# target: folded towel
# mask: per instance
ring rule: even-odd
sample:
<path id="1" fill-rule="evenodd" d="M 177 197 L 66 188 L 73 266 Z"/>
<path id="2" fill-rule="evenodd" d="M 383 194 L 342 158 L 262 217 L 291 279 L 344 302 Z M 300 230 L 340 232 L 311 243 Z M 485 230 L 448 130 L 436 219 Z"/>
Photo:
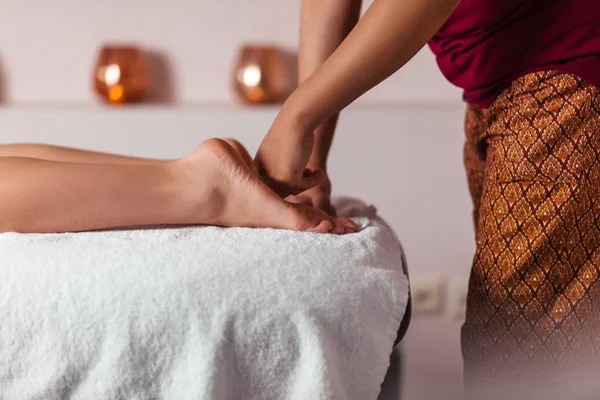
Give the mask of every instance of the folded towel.
<path id="1" fill-rule="evenodd" d="M 376 399 L 389 364 L 389 357 L 407 303 L 408 283 L 402 268 L 400 247 L 391 229 L 376 216 L 373 208 L 354 200 L 344 199 L 337 202 L 341 214 L 351 216 L 362 228 L 360 233 L 345 236 L 323 235 L 278 230 L 205 227 L 36 235 L 0 234 L 0 392 L 3 400 L 52 399 L 175 399 L 255 400 Z"/>

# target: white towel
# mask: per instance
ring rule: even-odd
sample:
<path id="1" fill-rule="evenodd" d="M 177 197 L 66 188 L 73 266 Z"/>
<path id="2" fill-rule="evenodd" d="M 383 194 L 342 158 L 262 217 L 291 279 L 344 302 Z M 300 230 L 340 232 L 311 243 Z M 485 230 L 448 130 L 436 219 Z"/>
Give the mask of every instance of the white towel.
<path id="1" fill-rule="evenodd" d="M 11 233 L 0 235 L 0 391 L 2 400 L 174 399 L 257 400 L 376 399 L 389 364 L 389 357 L 407 303 L 408 283 L 402 270 L 401 249 L 392 231 L 368 207 L 356 201 L 344 200 L 338 203 L 341 214 L 352 216 L 363 228 L 360 233 L 342 236 L 301 233 L 280 230 L 203 227 L 178 229 L 113 231 L 69 234 L 27 235 Z"/>

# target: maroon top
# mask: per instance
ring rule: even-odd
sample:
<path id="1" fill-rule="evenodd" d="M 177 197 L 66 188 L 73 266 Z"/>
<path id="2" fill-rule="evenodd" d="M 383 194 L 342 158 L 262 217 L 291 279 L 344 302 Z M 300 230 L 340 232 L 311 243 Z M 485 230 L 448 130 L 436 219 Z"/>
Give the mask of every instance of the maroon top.
<path id="1" fill-rule="evenodd" d="M 464 89 L 464 100 L 487 108 L 510 82 L 528 73 L 543 70 L 558 70 L 575 74 L 594 85 L 600 88 L 600 0 L 463 0 L 455 12 L 429 43 L 436 56 L 438 64 L 442 72 L 450 82 Z"/>

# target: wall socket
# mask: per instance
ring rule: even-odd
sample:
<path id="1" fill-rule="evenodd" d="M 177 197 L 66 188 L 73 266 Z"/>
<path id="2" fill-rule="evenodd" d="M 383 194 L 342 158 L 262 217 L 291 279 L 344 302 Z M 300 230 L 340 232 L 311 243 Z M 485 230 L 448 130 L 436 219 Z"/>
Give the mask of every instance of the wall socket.
<path id="1" fill-rule="evenodd" d="M 440 276 L 431 276 L 429 277 L 421 276 L 411 277 L 412 312 L 417 316 L 422 315 L 438 315 L 443 312 L 444 298 L 445 297 L 444 282 Z"/>

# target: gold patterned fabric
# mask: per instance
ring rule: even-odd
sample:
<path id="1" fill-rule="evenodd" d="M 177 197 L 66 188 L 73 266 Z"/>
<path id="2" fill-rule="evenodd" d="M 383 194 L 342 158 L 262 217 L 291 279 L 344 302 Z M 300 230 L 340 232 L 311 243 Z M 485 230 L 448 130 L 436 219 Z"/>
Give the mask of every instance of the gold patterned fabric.
<path id="1" fill-rule="evenodd" d="M 545 71 L 528 75 L 512 83 L 487 111 L 468 104 L 466 118 L 465 162 L 475 213 L 477 247 L 470 279 L 466 319 L 462 329 L 462 347 L 465 365 L 465 385 L 494 380 L 547 377 L 584 369 L 598 360 L 600 335 L 600 91 L 576 76 L 554 71 Z"/>

